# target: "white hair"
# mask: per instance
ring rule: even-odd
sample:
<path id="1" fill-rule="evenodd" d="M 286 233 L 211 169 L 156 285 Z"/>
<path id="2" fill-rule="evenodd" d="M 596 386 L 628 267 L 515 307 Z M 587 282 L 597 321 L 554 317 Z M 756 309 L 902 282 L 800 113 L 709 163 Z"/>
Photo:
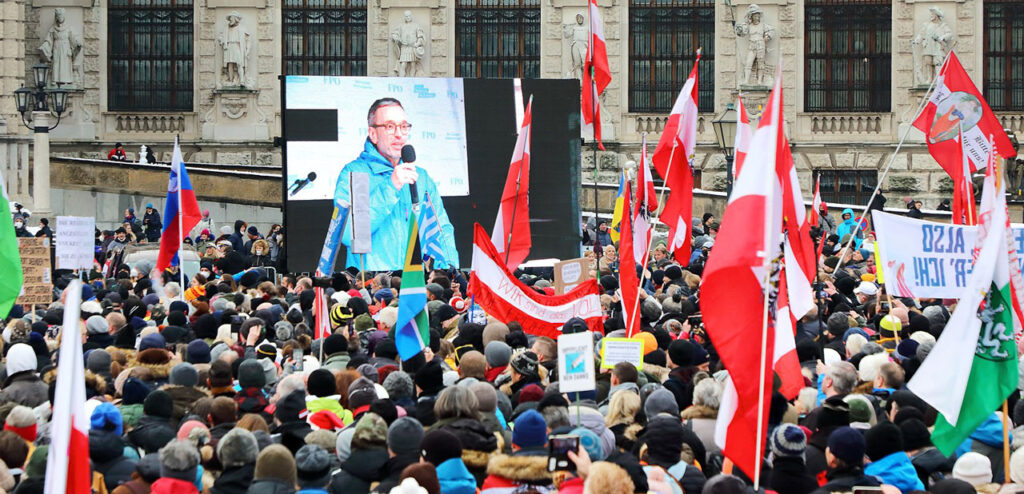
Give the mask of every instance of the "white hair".
<path id="1" fill-rule="evenodd" d="M 693 393 L 693 400 L 694 404 L 701 405 L 717 410 L 720 405 L 723 389 L 723 385 L 714 379 L 702 379 L 695 385 Z"/>
<path id="2" fill-rule="evenodd" d="M 859 364 L 858 371 L 861 380 L 867 382 L 873 382 L 879 374 L 881 366 L 889 361 L 889 355 L 885 352 L 869 355 L 861 359 Z"/>
<path id="3" fill-rule="evenodd" d="M 862 335 L 857 333 L 852 333 L 846 340 L 845 345 L 850 355 L 855 355 L 861 351 L 863 345 L 867 343 L 867 339 Z"/>
<path id="4" fill-rule="evenodd" d="M 817 406 L 818 389 L 810 387 L 806 387 L 801 389 L 796 400 L 802 405 L 803 410 L 808 411 L 812 410 Z"/>

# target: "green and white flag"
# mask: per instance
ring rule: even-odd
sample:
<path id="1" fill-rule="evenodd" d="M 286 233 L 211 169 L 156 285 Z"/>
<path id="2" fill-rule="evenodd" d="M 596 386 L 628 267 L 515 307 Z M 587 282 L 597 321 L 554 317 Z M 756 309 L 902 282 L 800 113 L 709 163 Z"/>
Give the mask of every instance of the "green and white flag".
<path id="1" fill-rule="evenodd" d="M 0 175 L 0 193 L 3 197 L 0 201 L 0 318 L 5 318 L 14 304 L 23 287 L 23 273 L 18 242 L 14 229 L 9 202 L 2 175 Z"/>
<path id="2" fill-rule="evenodd" d="M 908 385 L 909 389 L 940 412 L 931 440 L 943 454 L 949 455 L 989 416 L 998 408 L 1018 384 L 1017 351 L 1014 339 L 1013 309 L 1010 285 L 1009 244 L 1007 236 L 1011 235 L 1005 200 L 1005 186 L 991 156 L 981 200 L 975 262 L 964 293 L 935 346 Z"/>

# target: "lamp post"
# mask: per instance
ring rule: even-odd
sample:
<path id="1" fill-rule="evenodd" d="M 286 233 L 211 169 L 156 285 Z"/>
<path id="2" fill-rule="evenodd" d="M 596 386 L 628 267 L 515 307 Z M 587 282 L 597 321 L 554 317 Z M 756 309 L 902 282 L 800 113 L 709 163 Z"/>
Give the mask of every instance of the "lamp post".
<path id="1" fill-rule="evenodd" d="M 39 217 L 50 215 L 50 187 L 49 132 L 59 125 L 61 116 L 66 110 L 68 91 L 59 87 L 47 89 L 50 67 L 44 64 L 36 64 L 32 69 L 35 84 L 33 88 L 22 87 L 14 91 L 17 109 L 21 116 L 23 125 L 34 132 L 33 179 L 33 209 Z M 56 121 L 50 126 L 51 109 L 56 116 Z M 26 113 L 31 113 L 31 124 L 26 117 Z"/>
<path id="2" fill-rule="evenodd" d="M 717 143 L 721 152 L 725 155 L 726 165 L 727 194 L 731 194 L 732 187 L 734 178 L 732 169 L 734 157 L 733 152 L 737 127 L 737 113 L 733 105 L 729 103 L 723 112 L 715 116 L 712 122 L 716 137 Z"/>

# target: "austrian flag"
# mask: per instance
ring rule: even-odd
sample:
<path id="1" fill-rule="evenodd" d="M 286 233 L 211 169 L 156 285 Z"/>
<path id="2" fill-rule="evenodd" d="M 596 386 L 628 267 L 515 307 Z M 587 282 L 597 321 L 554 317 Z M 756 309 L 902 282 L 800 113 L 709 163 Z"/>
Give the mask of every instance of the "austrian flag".
<path id="1" fill-rule="evenodd" d="M 595 279 L 587 280 L 566 294 L 551 296 L 542 295 L 519 281 L 508 269 L 483 228 L 478 223 L 474 227 L 474 241 L 472 271 L 468 292 L 485 311 L 499 320 L 514 320 L 520 322 L 526 333 L 557 338 L 561 328 L 568 319 L 578 317 L 585 320 L 590 330 L 599 332 L 603 327 L 603 316 L 600 303 L 600 288 Z"/>

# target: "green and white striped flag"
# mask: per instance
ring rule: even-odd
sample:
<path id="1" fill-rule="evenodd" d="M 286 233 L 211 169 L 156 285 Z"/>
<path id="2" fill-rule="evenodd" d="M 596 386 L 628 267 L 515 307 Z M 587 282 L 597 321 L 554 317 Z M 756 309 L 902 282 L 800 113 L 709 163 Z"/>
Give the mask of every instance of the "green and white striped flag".
<path id="1" fill-rule="evenodd" d="M 0 193 L 3 197 L 0 201 L 0 318 L 6 317 L 14 304 L 23 287 L 23 271 L 19 251 L 19 247 L 13 224 L 10 207 L 4 180 L 0 173 Z"/>
<path id="2" fill-rule="evenodd" d="M 980 208 L 975 263 L 963 295 L 937 343 L 908 385 L 909 389 L 940 412 L 931 440 L 943 454 L 950 455 L 987 417 L 991 415 L 1016 388 L 1018 383 L 1018 362 L 1015 342 L 1009 259 L 1013 248 L 1005 200 L 1005 187 L 999 170 L 990 156 Z"/>

